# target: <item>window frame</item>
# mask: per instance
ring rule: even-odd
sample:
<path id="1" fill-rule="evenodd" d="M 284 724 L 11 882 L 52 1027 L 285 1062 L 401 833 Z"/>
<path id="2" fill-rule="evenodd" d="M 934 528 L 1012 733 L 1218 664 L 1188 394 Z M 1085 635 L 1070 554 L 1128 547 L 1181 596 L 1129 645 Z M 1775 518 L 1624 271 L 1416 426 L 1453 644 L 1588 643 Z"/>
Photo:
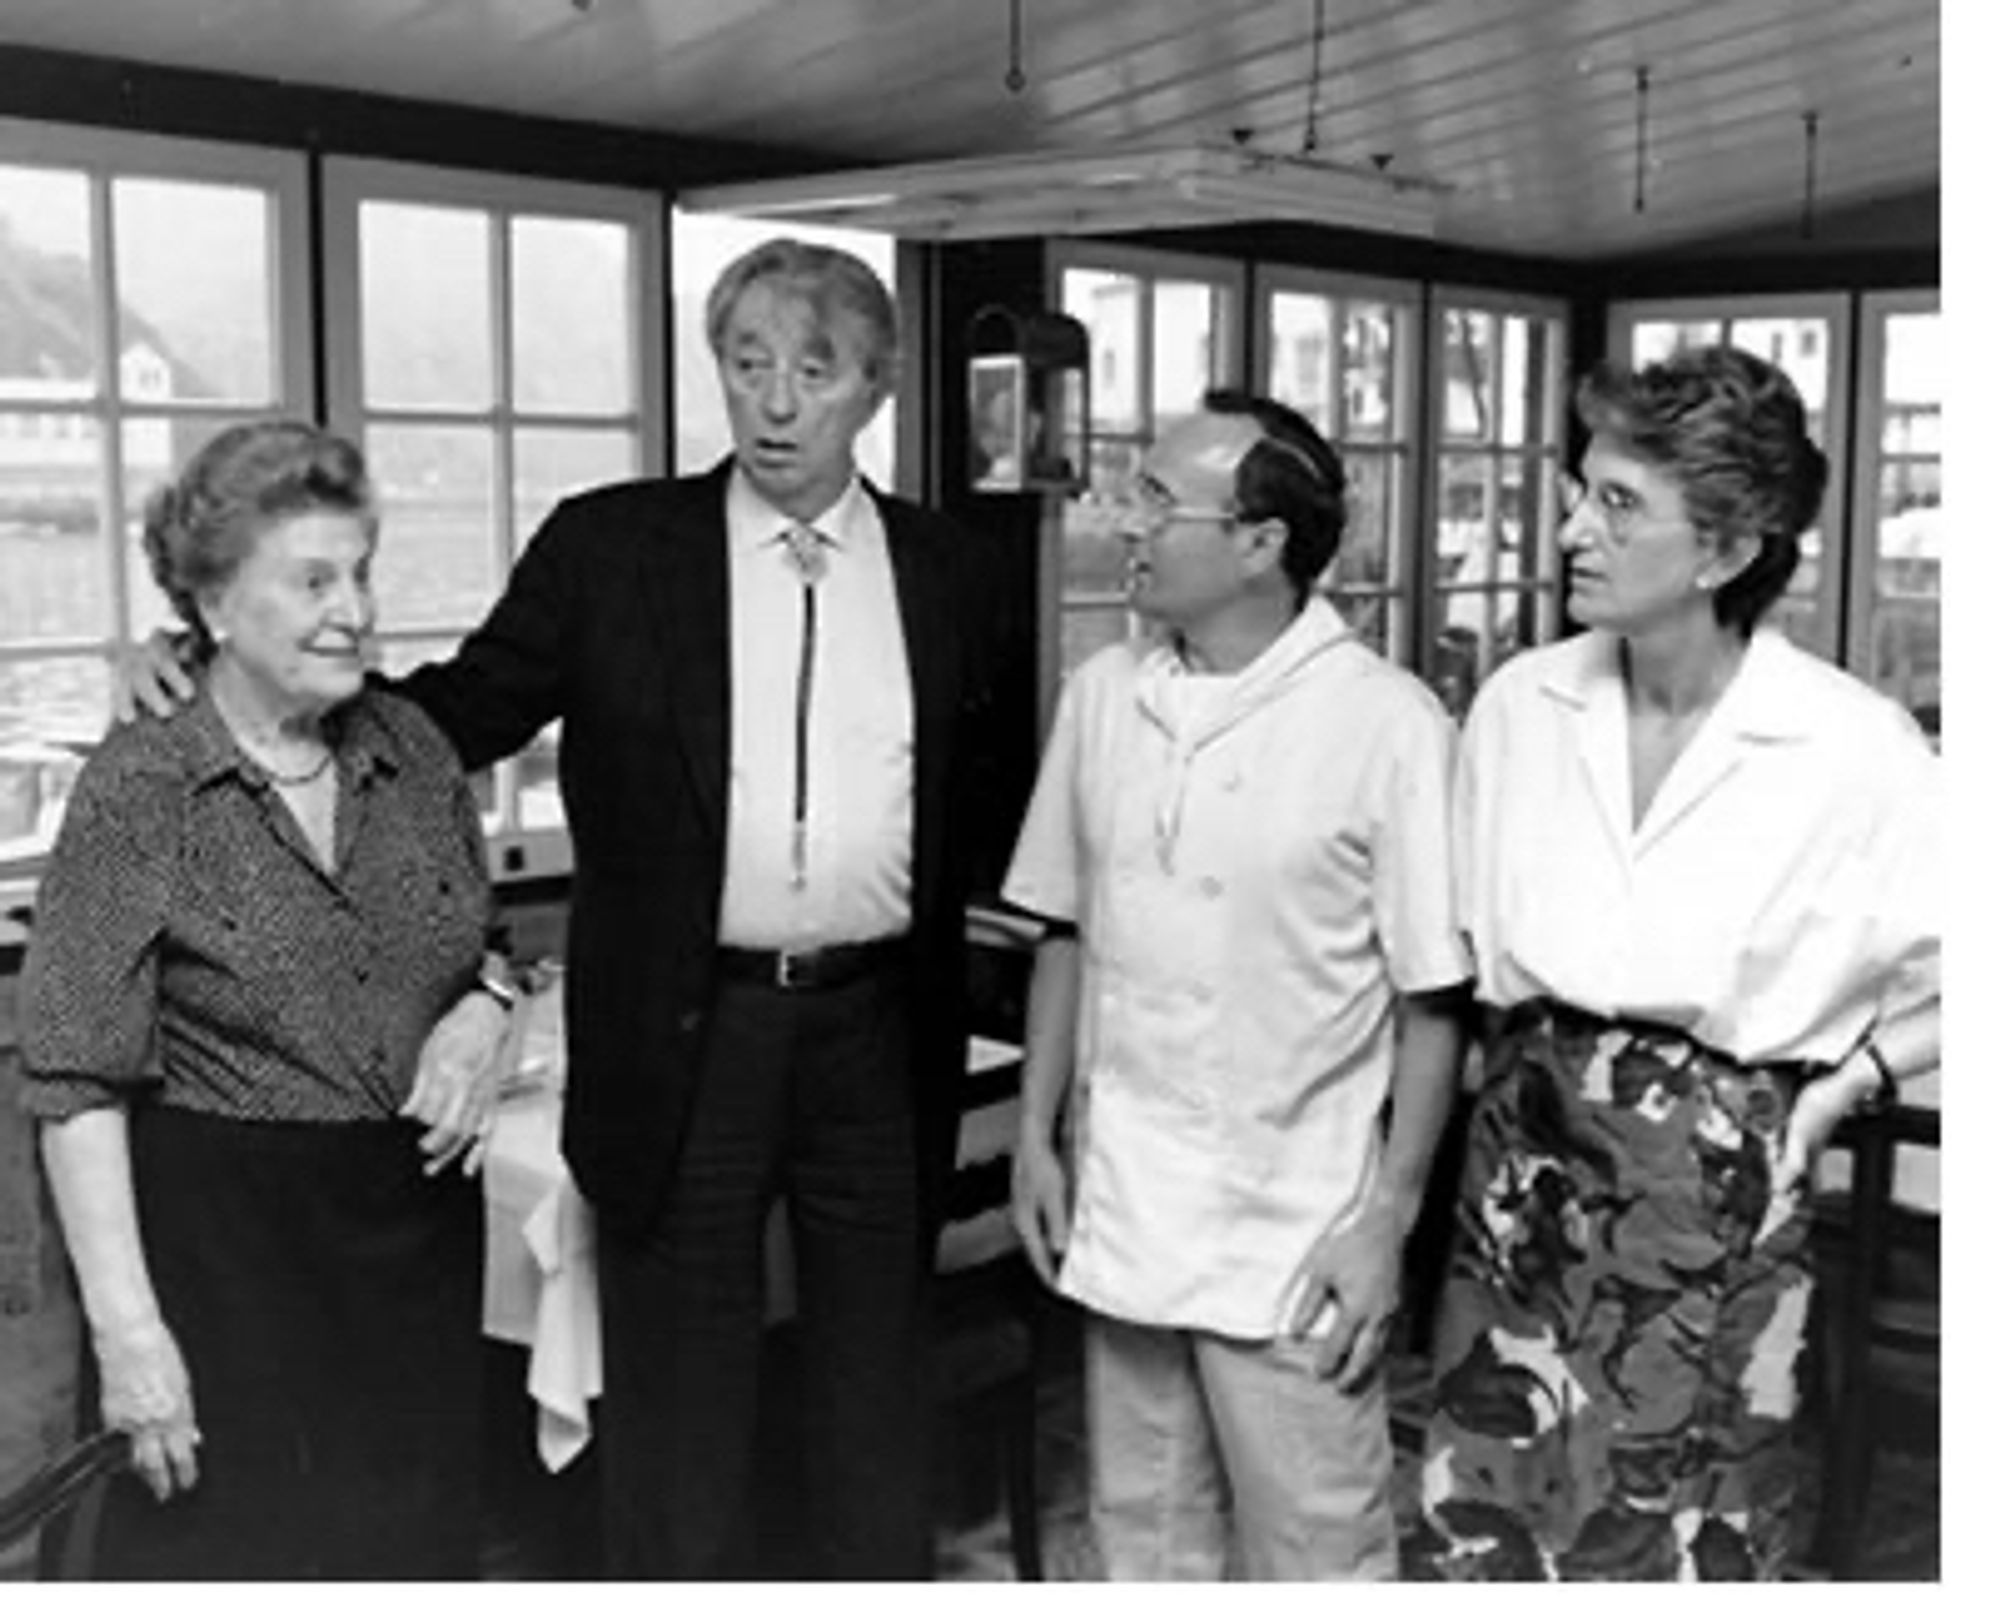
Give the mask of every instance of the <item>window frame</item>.
<path id="1" fill-rule="evenodd" d="M 1842 635 L 1845 640 L 1840 663 L 1859 678 L 1888 694 L 1891 688 L 1880 680 L 1874 664 L 1874 621 L 1880 600 L 1875 579 L 1880 556 L 1880 476 L 1885 459 L 1890 458 L 1883 445 L 1888 320 L 1896 315 L 1943 315 L 1940 289 L 1862 291 L 1855 296 L 1858 327 L 1852 430 L 1854 492 L 1843 544 L 1848 552 Z M 1936 459 L 1942 478 L 1944 451 L 1941 437 Z"/>
<path id="2" fill-rule="evenodd" d="M 1419 483 L 1415 648 L 1402 662 L 1436 688 L 1440 639 L 1450 594 L 1459 592 L 1516 593 L 1529 608 L 1527 648 L 1554 640 L 1563 631 L 1563 570 L 1555 538 L 1561 522 L 1557 478 L 1567 462 L 1570 447 L 1569 404 L 1575 337 L 1572 305 L 1562 298 L 1452 283 L 1436 283 L 1429 290 L 1425 328 L 1425 427 Z M 1542 357 L 1547 366 L 1536 435 L 1531 431 L 1521 444 L 1506 444 L 1497 420 L 1490 440 L 1448 442 L 1446 428 L 1450 389 L 1444 324 L 1449 313 L 1460 310 L 1497 317 L 1535 317 L 1550 323 L 1554 338 Z M 1441 479 L 1447 458 L 1472 458 L 1486 460 L 1495 488 L 1491 515 L 1498 516 L 1499 465 L 1514 456 L 1542 461 L 1536 495 L 1540 521 L 1524 554 L 1531 556 L 1530 574 L 1514 581 L 1445 586 L 1440 583 Z M 1475 695 L 1487 673 L 1481 672 L 1469 686 Z"/>
<path id="3" fill-rule="evenodd" d="M 1352 594 L 1382 598 L 1389 606 L 1386 655 L 1397 662 L 1409 659 L 1419 628 L 1419 485 L 1423 464 L 1425 297 L 1422 282 L 1355 274 L 1283 263 L 1251 263 L 1250 369 L 1255 393 L 1270 394 L 1274 338 L 1271 310 L 1276 295 L 1293 294 L 1340 302 L 1378 302 L 1390 305 L 1397 317 L 1393 417 L 1388 441 L 1348 441 L 1338 426 L 1328 437 L 1345 465 L 1354 450 L 1392 460 L 1397 481 L 1391 495 L 1389 581 L 1381 590 L 1332 582 L 1329 589 L 1336 602 Z"/>
<path id="4" fill-rule="evenodd" d="M 128 500 L 124 428 L 134 420 L 158 418 L 219 424 L 285 415 L 312 416 L 319 379 L 312 313 L 311 180 L 307 155 L 283 147 L 204 140 L 16 118 L 0 118 L 0 164 L 83 173 L 89 181 L 91 320 L 96 376 L 94 392 L 74 399 L 0 400 L 0 412 L 88 417 L 101 432 L 95 480 L 108 608 L 105 627 L 92 635 L 0 641 L 0 665 L 47 660 L 94 659 L 111 663 L 132 637 L 134 595 L 148 576 L 134 556 L 125 531 L 142 507 Z M 189 398 L 131 399 L 121 391 L 117 346 L 119 308 L 114 184 L 129 178 L 259 189 L 269 197 L 267 257 L 272 370 L 268 402 Z M 0 858 L 0 894 L 30 890 L 47 864 L 44 850 Z"/>
<path id="5" fill-rule="evenodd" d="M 522 428 L 631 428 L 637 439 L 636 475 L 659 475 L 665 470 L 671 431 L 666 389 L 666 202 L 658 192 L 364 157 L 327 156 L 321 189 L 328 425 L 359 440 L 371 424 L 477 427 L 490 430 L 494 440 L 492 501 L 495 511 L 492 552 L 502 586 L 536 529 L 518 522 L 513 433 Z M 360 217 L 370 201 L 482 212 L 494 222 L 490 235 L 492 394 L 487 406 L 369 406 L 365 400 Z M 516 410 L 512 390 L 512 337 L 509 223 L 519 216 L 617 222 L 633 230 L 627 312 L 634 342 L 632 407 L 624 413 L 580 415 Z M 522 818 L 518 756 L 495 764 L 494 814 L 487 832 L 489 863 L 497 881 L 568 874 L 575 863 L 568 825 L 530 825 Z M 426 625 L 383 628 L 378 634 L 386 643 L 422 645 L 464 637 L 471 626 Z"/>

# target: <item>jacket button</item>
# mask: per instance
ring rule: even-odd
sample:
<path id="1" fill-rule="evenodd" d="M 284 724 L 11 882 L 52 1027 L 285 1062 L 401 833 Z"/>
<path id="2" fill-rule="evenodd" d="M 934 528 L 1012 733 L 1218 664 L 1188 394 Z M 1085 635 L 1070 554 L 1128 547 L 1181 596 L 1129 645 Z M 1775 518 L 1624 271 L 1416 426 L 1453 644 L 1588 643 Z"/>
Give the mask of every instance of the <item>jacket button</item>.
<path id="1" fill-rule="evenodd" d="M 694 1009 L 683 1011 L 677 1018 L 678 1029 L 684 1034 L 691 1034 L 698 1030 L 701 1023 L 701 1011 Z"/>

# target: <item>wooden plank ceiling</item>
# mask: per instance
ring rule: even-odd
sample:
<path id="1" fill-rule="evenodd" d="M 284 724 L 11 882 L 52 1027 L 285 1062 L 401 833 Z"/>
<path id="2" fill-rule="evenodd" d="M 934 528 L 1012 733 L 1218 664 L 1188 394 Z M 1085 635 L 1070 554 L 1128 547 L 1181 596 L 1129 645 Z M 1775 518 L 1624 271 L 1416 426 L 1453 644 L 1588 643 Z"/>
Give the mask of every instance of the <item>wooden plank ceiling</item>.
<path id="1" fill-rule="evenodd" d="M 1022 88 L 1008 88 L 1011 0 L 262 0 L 6 0 L 1 41 L 795 149 L 816 169 L 1145 146 L 1232 145 L 1365 167 L 1441 185 L 1436 236 L 1453 242 L 1575 260 L 1627 253 L 1799 218 L 1808 180 L 1808 113 L 1818 120 L 1812 179 L 1819 211 L 1928 192 L 1940 186 L 1940 0 L 1019 0 Z M 1645 69 L 1644 210 L 1634 208 L 1640 164 L 1639 72 Z"/>

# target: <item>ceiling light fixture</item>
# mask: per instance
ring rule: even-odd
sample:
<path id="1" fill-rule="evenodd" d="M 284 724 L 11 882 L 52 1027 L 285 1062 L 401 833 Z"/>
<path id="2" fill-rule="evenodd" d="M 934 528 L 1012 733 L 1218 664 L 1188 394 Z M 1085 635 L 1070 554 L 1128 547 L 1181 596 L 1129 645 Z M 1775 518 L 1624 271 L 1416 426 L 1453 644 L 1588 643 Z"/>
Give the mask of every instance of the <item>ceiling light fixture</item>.
<path id="1" fill-rule="evenodd" d="M 1435 234 L 1438 200 L 1448 186 L 1435 180 L 1236 145 L 1201 143 L 1170 147 L 1114 145 L 1092 152 L 1054 151 L 1004 157 L 857 169 L 805 177 L 696 188 L 675 197 L 682 209 L 874 229 L 912 238 L 942 240 L 1100 233 L 1266 221 L 1294 221 L 1419 236 Z"/>
<path id="2" fill-rule="evenodd" d="M 1024 90 L 1027 81 L 1023 66 L 1023 37 L 1022 12 L 1024 0 L 1009 0 L 1009 64 L 1004 80 L 1006 88 L 1012 93 L 1018 94 Z"/>

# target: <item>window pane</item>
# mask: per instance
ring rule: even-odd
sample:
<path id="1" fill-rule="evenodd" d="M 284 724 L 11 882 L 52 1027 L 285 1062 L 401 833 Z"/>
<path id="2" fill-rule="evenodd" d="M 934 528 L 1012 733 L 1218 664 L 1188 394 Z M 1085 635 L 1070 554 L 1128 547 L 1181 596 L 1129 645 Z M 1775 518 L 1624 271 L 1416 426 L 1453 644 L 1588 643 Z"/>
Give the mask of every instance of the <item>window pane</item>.
<path id="1" fill-rule="evenodd" d="M 1525 463 L 1520 455 L 1507 455 L 1498 462 L 1499 482 L 1497 532 L 1493 551 L 1491 577 L 1504 582 L 1522 581 L 1534 574 L 1530 565 L 1531 553 L 1526 529 L 1535 508 L 1524 485 Z"/>
<path id="2" fill-rule="evenodd" d="M 1129 636 L 1131 625 L 1127 611 L 1117 606 L 1085 609 L 1065 609 L 1061 614 L 1061 674 L 1065 679 L 1080 665 L 1104 648 Z"/>
<path id="3" fill-rule="evenodd" d="M 1139 282 L 1130 275 L 1069 267 L 1063 272 L 1063 310 L 1087 327 L 1092 367 L 1091 402 L 1094 432 L 1135 432 L 1142 428 L 1137 377 Z"/>
<path id="4" fill-rule="evenodd" d="M 1152 430 L 1156 437 L 1172 422 L 1199 411 L 1201 394 L 1217 381 L 1217 362 L 1220 352 L 1217 336 L 1218 314 L 1223 294 L 1204 283 L 1161 281 L 1154 286 Z"/>
<path id="5" fill-rule="evenodd" d="M 633 370 L 636 336 L 632 314 L 630 228 L 614 223 L 541 217 L 516 217 L 512 223 L 512 316 L 514 405 L 525 412 L 624 415 L 636 410 Z"/>
<path id="6" fill-rule="evenodd" d="M 131 636 L 142 638 L 158 627 L 177 628 L 182 625 L 153 576 L 143 547 L 142 530 L 146 501 L 153 491 L 173 478 L 185 462 L 211 437 L 229 423 L 218 418 L 168 417 L 132 419 L 122 425 L 124 484 L 122 499 L 127 565 L 127 620 Z"/>
<path id="7" fill-rule="evenodd" d="M 494 330 L 489 216 L 477 211 L 370 201 L 360 205 L 364 400 L 372 407 L 485 409 L 494 401 Z"/>
<path id="8" fill-rule="evenodd" d="M 1941 411 L 1944 364 L 1942 317 L 1935 313 L 1892 314 L 1885 319 L 1883 448 L 1890 453 L 1942 453 Z"/>
<path id="9" fill-rule="evenodd" d="M 1340 585 L 1392 586 L 1397 580 L 1390 537 L 1392 522 L 1392 474 L 1402 469 L 1400 459 L 1376 453 L 1348 452 L 1344 457 L 1348 483 L 1347 501 L 1349 517 L 1340 552 L 1334 563 L 1334 581 Z"/>
<path id="10" fill-rule="evenodd" d="M 1095 497 L 1088 501 L 1072 501 L 1066 508 L 1063 523 L 1063 589 L 1065 596 L 1122 596 L 1128 549 L 1120 531 L 1125 513 L 1109 498 Z"/>
<path id="11" fill-rule="evenodd" d="M 1494 432 L 1493 370 L 1495 354 L 1495 318 L 1487 313 L 1447 308 L 1443 318 L 1446 383 L 1445 408 L 1445 433 L 1450 439 L 1489 440 Z"/>
<path id="12" fill-rule="evenodd" d="M 517 551 L 527 539 L 561 497 L 585 488 L 632 477 L 638 469 L 637 439 L 628 431 L 523 428 L 516 433 L 514 465 Z"/>
<path id="13" fill-rule="evenodd" d="M 109 671 L 100 657 L 0 662 L 0 862 L 44 854 L 52 842 L 81 761 L 103 734 L 109 715 Z"/>
<path id="14" fill-rule="evenodd" d="M 1440 584 L 1486 581 L 1493 575 L 1492 512 L 1489 462 L 1483 457 L 1447 456 L 1439 461 L 1439 518 L 1437 542 L 1437 577 Z"/>
<path id="15" fill-rule="evenodd" d="M 1930 462 L 1891 462 L 1882 471 L 1874 608 L 1868 667 L 1873 679 L 1907 706 L 1931 732 L 1940 731 L 1941 683 L 1940 647 L 1943 508 L 1940 465 Z"/>
<path id="16" fill-rule="evenodd" d="M 0 322 L 0 398 L 34 403 L 54 399 L 81 399 L 91 394 L 97 365 L 88 178 L 83 173 L 0 164 L 0 281 L 11 279 L 17 292 L 8 296 L 6 318 Z"/>
<path id="17" fill-rule="evenodd" d="M 1501 442 L 1517 446 L 1527 441 L 1529 419 L 1540 385 L 1536 380 L 1541 339 L 1534 336 L 1536 331 L 1527 318 L 1509 315 L 1501 319 L 1502 346 L 1500 395 L 1501 401 Z"/>
<path id="18" fill-rule="evenodd" d="M 277 393 L 273 222 L 270 196 L 256 188 L 156 179 L 117 179 L 113 186 L 114 230 L 120 309 L 119 390 L 128 402 L 152 403 L 170 399 L 222 400 L 249 405 L 269 405 Z"/>
<path id="19" fill-rule="evenodd" d="M 1394 389 L 1396 316 L 1388 304 L 1349 304 L 1344 322 L 1343 436 L 1352 439 L 1388 439 L 1397 436 Z"/>
<path id="20" fill-rule="evenodd" d="M 1270 394 L 1300 411 L 1326 436 L 1335 436 L 1332 400 L 1335 304 L 1322 296 L 1293 293 L 1276 293 L 1270 297 Z"/>
<path id="21" fill-rule="evenodd" d="M 1722 322 L 1710 319 L 1692 319 L 1676 321 L 1640 321 L 1633 328 L 1632 364 L 1644 366 L 1664 359 L 1680 350 L 1720 342 L 1723 335 Z"/>
<path id="22" fill-rule="evenodd" d="M 1824 439 L 1823 422 L 1828 390 L 1828 356 L 1831 343 L 1831 330 L 1825 317 L 1744 319 L 1732 323 L 1729 338 L 1731 345 L 1760 356 L 1783 370 L 1797 386 L 1811 418 L 1814 433 Z"/>
<path id="23" fill-rule="evenodd" d="M 368 428 L 365 445 L 382 506 L 382 530 L 374 571 L 380 624 L 398 627 L 470 625 L 482 617 L 498 590 L 494 497 L 494 438 L 488 430 L 469 427 L 377 426 Z"/>
<path id="24" fill-rule="evenodd" d="M 0 411 L 0 639 L 19 641 L 101 637 L 109 629 L 111 614 L 109 577 L 100 501 L 103 460 L 102 432 L 96 419 L 72 412 Z"/>

